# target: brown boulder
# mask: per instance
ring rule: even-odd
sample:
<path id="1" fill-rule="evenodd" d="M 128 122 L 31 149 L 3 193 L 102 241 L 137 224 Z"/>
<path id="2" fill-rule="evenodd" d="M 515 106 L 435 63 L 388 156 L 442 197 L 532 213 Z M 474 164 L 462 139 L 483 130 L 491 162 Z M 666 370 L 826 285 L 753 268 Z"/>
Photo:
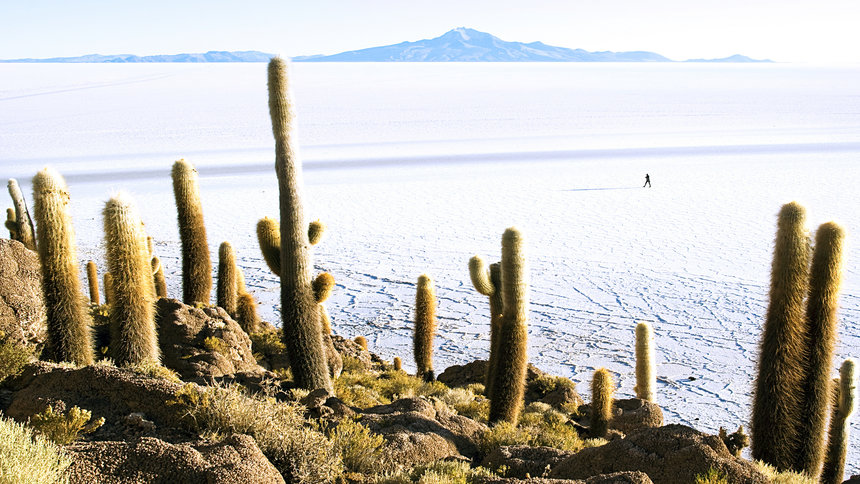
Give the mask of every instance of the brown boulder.
<path id="1" fill-rule="evenodd" d="M 482 484 L 653 484 L 647 474 L 636 471 L 631 472 L 623 472 L 600 475 L 591 477 L 584 480 L 551 479 L 541 478 L 482 478 L 477 481 Z"/>
<path id="2" fill-rule="evenodd" d="M 350 358 L 354 364 L 359 364 L 361 370 L 368 371 L 382 371 L 386 369 L 386 364 L 382 358 L 366 349 L 363 349 L 359 344 L 352 340 L 336 335 L 331 335 L 330 338 L 335 349 L 342 357 Z"/>
<path id="3" fill-rule="evenodd" d="M 521 445 L 503 446 L 492 451 L 483 461 L 481 465 L 494 470 L 503 466 L 507 466 L 506 477 L 524 478 L 527 476 L 540 477 L 548 474 L 550 469 L 555 465 L 571 455 L 573 453 L 544 446 L 534 447 Z"/>
<path id="4" fill-rule="evenodd" d="M 656 403 L 636 398 L 614 400 L 613 409 L 613 417 L 609 424 L 610 429 L 614 429 L 624 434 L 628 434 L 640 429 L 662 427 L 664 422 L 662 410 Z M 579 413 L 581 417 L 577 419 L 578 423 L 586 426 L 590 425 L 590 419 L 591 409 L 590 404 L 584 404 L 579 407 Z"/>
<path id="5" fill-rule="evenodd" d="M 249 337 L 233 319 L 220 307 L 199 308 L 186 305 L 175 299 L 162 298 L 157 303 L 156 322 L 158 326 L 159 341 L 163 364 L 177 372 L 185 380 L 207 381 L 213 378 L 244 372 L 264 372 L 263 368 L 258 365 L 251 350 L 251 342 Z"/>
<path id="6" fill-rule="evenodd" d="M 166 484 L 199 482 L 223 484 L 259 483 L 264 484 L 284 483 L 284 479 L 266 458 L 251 437 L 239 434 L 233 434 L 216 443 L 172 444 L 155 438 L 145 437 L 126 442 L 119 441 L 79 442 L 67 446 L 66 450 L 73 460 L 69 472 L 70 484 L 106 483 L 162 483 Z"/>
<path id="7" fill-rule="evenodd" d="M 0 239 L 0 340 L 5 339 L 32 346 L 41 345 L 44 341 L 46 329 L 46 316 L 41 284 L 41 268 L 37 253 L 28 249 L 20 242 L 7 239 Z"/>
<path id="8" fill-rule="evenodd" d="M 714 469 L 724 474 L 729 482 L 741 482 L 750 484 L 767 483 L 767 478 L 759 472 L 751 462 L 732 456 L 719 437 L 705 434 L 686 426 L 673 424 L 662 427 L 643 429 L 599 447 L 584 449 L 562 461 L 551 469 L 550 478 L 583 479 L 596 475 L 627 471 L 644 471 L 655 484 L 688 484 L 695 481 L 696 476 Z"/>

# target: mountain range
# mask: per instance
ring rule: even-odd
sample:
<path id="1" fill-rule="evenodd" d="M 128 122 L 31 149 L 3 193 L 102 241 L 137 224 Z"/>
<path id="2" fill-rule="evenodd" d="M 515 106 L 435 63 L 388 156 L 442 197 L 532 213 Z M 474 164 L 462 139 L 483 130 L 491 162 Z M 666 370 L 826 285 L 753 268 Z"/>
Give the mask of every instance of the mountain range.
<path id="1" fill-rule="evenodd" d="M 436 38 L 349 51 L 331 55 L 298 56 L 291 59 L 296 62 L 675 62 L 655 52 L 641 51 L 617 52 L 608 51 L 590 52 L 586 50 L 552 46 L 539 42 L 526 43 L 504 41 L 490 34 L 460 26 Z M 228 52 L 224 51 L 211 51 L 206 53 L 144 56 L 128 55 L 104 55 L 94 54 L 78 57 L 66 57 L 43 59 L 28 59 L 0 60 L 0 62 L 53 62 L 57 63 L 138 62 L 265 62 L 274 55 L 257 51 Z M 768 60 L 755 60 L 742 55 L 734 55 L 723 59 L 693 59 L 684 62 L 772 62 Z"/>

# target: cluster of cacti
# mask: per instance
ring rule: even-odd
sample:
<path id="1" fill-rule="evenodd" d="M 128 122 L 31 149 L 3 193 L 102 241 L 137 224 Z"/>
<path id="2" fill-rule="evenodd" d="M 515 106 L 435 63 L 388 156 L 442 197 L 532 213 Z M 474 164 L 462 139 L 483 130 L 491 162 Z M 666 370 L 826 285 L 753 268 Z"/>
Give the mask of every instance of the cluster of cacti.
<path id="1" fill-rule="evenodd" d="M 494 373 L 499 352 L 498 348 L 502 311 L 501 276 L 500 263 L 491 264 L 488 270 L 481 256 L 475 255 L 470 259 L 469 264 L 470 277 L 474 286 L 479 293 L 488 296 L 490 311 L 490 349 L 487 370 L 485 380 L 485 391 L 490 395 L 492 386 L 492 377 Z"/>
<path id="2" fill-rule="evenodd" d="M 849 428 L 848 419 L 854 411 L 856 394 L 855 365 L 854 360 L 845 360 L 840 369 L 840 377 L 834 386 L 832 412 L 830 420 L 829 441 L 820 480 L 821 484 L 838 484 L 843 482 L 844 470 L 848 444 Z"/>
<path id="3" fill-rule="evenodd" d="M 172 170 L 173 187 L 178 217 L 178 224 L 182 247 L 183 302 L 190 305 L 197 303 L 209 304 L 210 296 L 212 283 L 211 276 L 211 263 L 201 202 L 199 193 L 198 174 L 194 166 L 184 160 L 180 159 L 174 163 Z"/>
<path id="4" fill-rule="evenodd" d="M 416 292 L 415 320 L 413 338 L 413 352 L 416 365 L 416 376 L 432 382 L 435 378 L 432 361 L 433 347 L 433 340 L 436 328 L 436 301 L 434 283 L 428 275 L 424 274 L 418 278 Z"/>
<path id="5" fill-rule="evenodd" d="M 771 279 L 770 299 L 762 338 L 758 376 L 756 380 L 752 419 L 752 456 L 782 470 L 802 471 L 813 477 L 819 476 L 823 460 L 827 414 L 831 391 L 830 373 L 836 334 L 836 310 L 842 267 L 843 229 L 834 223 L 827 223 L 820 226 L 816 235 L 815 248 L 810 267 L 810 240 L 805 224 L 805 209 L 793 201 L 783 206 L 779 215 Z"/>
<path id="6" fill-rule="evenodd" d="M 110 354 L 117 365 L 134 365 L 149 361 L 159 361 L 160 355 L 155 324 L 154 291 L 150 253 L 140 217 L 135 206 L 126 194 L 120 192 L 106 203 L 104 211 L 104 228 L 107 253 L 106 258 L 108 267 L 113 278 L 113 299 L 110 312 Z"/>
<path id="7" fill-rule="evenodd" d="M 591 404 L 590 427 L 589 431 L 592 438 L 600 438 L 605 437 L 609 427 L 609 423 L 612 417 L 615 387 L 615 383 L 609 371 L 603 367 L 594 372 L 591 385 L 592 400 Z"/>
<path id="8" fill-rule="evenodd" d="M 31 250 L 36 250 L 36 239 L 34 233 L 34 227 L 24 198 L 16 179 L 8 179 L 8 190 L 13 201 L 14 209 L 7 209 L 7 217 L 6 226 L 10 233 L 11 238 L 20 242 L 27 248 Z"/>
<path id="9" fill-rule="evenodd" d="M 635 347 L 636 361 L 636 385 L 634 388 L 637 398 L 651 402 L 655 402 L 655 390 L 656 382 L 653 341 L 653 331 L 650 324 L 643 322 L 639 322 L 636 327 L 636 343 Z"/>

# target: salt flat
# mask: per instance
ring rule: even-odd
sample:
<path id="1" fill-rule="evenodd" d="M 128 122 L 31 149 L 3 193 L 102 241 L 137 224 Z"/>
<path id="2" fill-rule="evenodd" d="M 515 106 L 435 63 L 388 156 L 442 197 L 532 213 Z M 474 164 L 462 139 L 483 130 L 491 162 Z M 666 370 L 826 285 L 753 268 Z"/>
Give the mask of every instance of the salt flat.
<path id="1" fill-rule="evenodd" d="M 775 216 L 781 204 L 795 199 L 807 206 L 810 228 L 834 218 L 849 230 L 837 358 L 860 357 L 860 250 L 853 234 L 860 232 L 860 169 L 860 67 L 770 65 L 615 64 L 298 64 L 293 69 L 305 171 L 307 215 L 328 224 L 327 238 L 315 249 L 317 269 L 331 272 L 339 284 L 328 304 L 336 334 L 366 336 L 373 352 L 411 362 L 411 320 L 416 278 L 426 272 L 436 279 L 440 317 L 435 360 L 437 370 L 488 355 L 488 301 L 471 287 L 466 261 L 475 253 L 498 260 L 501 234 L 507 226 L 518 225 L 527 234 L 531 283 L 530 360 L 543 370 L 573 378 L 586 396 L 592 370 L 604 365 L 616 374 L 622 395 L 633 395 L 633 329 L 637 321 L 651 321 L 656 331 L 658 399 L 670 420 L 709 431 L 746 424 L 750 411 L 750 392 L 767 295 Z M 221 241 L 232 242 L 265 319 L 277 322 L 278 281 L 263 264 L 255 239 L 255 222 L 264 215 L 277 216 L 277 194 L 263 64 L 219 65 L 4 65 L 0 65 L 0 176 L 26 182 L 40 167 L 51 163 L 69 179 L 80 257 L 104 263 L 100 211 L 113 189 L 126 189 L 137 199 L 167 272 L 170 294 L 180 295 L 179 239 L 169 176 L 172 161 L 183 156 L 200 168 L 203 203 L 213 258 Z M 860 429 L 854 422 L 848 473 L 860 472 Z M 647 171 L 654 188 L 641 188 Z"/>

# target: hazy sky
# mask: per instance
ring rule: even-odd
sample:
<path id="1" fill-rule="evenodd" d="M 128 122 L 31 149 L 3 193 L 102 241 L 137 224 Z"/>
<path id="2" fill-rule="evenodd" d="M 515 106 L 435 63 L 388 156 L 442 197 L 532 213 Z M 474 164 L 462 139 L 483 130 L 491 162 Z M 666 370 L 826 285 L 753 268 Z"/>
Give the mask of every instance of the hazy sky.
<path id="1" fill-rule="evenodd" d="M 650 50 L 680 61 L 692 57 L 724 57 L 738 52 L 752 57 L 797 62 L 860 62 L 860 3 L 856 0 L 554 0 L 435 0 L 424 2 L 405 0 L 243 0 L 167 0 L 0 0 L 0 59 L 128 53 L 143 55 L 218 50 L 259 50 L 288 56 L 322 54 L 434 37 L 460 25 L 491 33 L 505 40 L 529 42 L 539 40 L 552 45 L 590 50 Z"/>

